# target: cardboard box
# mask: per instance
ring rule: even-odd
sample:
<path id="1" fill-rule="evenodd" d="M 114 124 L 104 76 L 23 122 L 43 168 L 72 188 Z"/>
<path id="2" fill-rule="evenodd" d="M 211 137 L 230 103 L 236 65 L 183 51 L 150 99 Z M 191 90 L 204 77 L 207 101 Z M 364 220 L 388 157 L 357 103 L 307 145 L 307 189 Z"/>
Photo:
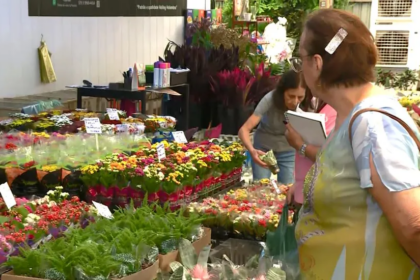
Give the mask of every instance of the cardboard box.
<path id="1" fill-rule="evenodd" d="M 151 266 L 146 269 L 143 270 L 128 276 L 121 278 L 116 278 L 114 279 L 125 280 L 152 280 L 156 279 L 159 268 L 159 260 L 158 260 Z M 2 280 L 40 280 L 40 278 L 27 277 L 23 276 L 14 275 L 13 271 L 11 271 L 4 274 L 1 277 Z"/>
<path id="2" fill-rule="evenodd" d="M 180 261 L 180 255 L 178 250 L 169 253 L 165 255 L 159 255 L 159 259 L 160 269 L 165 272 L 169 272 L 171 271 L 170 264 L 175 261 Z M 192 244 L 196 251 L 197 255 L 201 252 L 203 248 L 211 244 L 211 229 L 207 228 L 204 228 L 204 232 L 202 237 L 201 239 L 194 242 Z"/>

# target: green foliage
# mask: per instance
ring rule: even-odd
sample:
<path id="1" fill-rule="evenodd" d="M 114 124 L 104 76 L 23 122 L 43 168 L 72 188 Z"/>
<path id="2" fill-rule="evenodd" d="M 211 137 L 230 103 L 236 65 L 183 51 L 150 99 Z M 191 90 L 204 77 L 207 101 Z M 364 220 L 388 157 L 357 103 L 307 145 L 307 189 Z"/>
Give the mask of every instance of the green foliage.
<path id="1" fill-rule="evenodd" d="M 406 70 L 400 73 L 396 73 L 389 70 L 386 70 L 379 68 L 377 70 L 377 75 L 376 84 L 383 86 L 386 88 L 397 88 L 401 90 L 409 90 L 413 85 L 419 81 L 418 75 L 417 74 L 417 70 Z"/>
<path id="2" fill-rule="evenodd" d="M 395 82 L 395 87 L 396 87 L 402 90 L 409 90 L 411 86 L 419 81 L 418 77 L 417 72 L 416 70 L 405 70 L 404 72 L 397 74 L 397 78 Z"/>
<path id="3" fill-rule="evenodd" d="M 190 214 L 187 218 L 183 209 L 170 213 L 167 205 L 161 207 L 155 204 L 149 206 L 146 202 L 144 207 L 136 209 L 133 204 L 124 209 L 118 209 L 114 214 L 114 219 L 101 219 L 85 228 L 72 228 L 67 231 L 65 237 L 50 241 L 40 246 L 36 251 L 28 247 L 21 249 L 21 256 L 12 257 L 8 260 L 7 265 L 13 267 L 15 273 L 19 275 L 56 280 L 66 279 L 71 280 L 81 279 L 92 280 L 108 279 L 116 277 L 123 277 L 135 273 L 144 267 L 154 263 L 159 252 L 164 254 L 178 248 L 179 241 L 185 239 L 195 241 L 199 234 L 200 225 L 203 219 L 197 214 Z"/>

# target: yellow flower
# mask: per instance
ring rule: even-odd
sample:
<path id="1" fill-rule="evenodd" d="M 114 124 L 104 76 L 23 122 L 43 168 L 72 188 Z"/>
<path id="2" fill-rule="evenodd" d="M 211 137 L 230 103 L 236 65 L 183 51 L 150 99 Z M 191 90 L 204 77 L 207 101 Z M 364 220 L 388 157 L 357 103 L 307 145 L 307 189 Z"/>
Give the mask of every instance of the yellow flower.
<path id="1" fill-rule="evenodd" d="M 80 169 L 83 175 L 84 174 L 93 174 L 99 170 L 99 167 L 96 165 L 87 165 L 85 166 Z"/>
<path id="2" fill-rule="evenodd" d="M 45 165 L 41 167 L 42 171 L 48 172 L 52 172 L 56 171 L 60 169 L 61 168 L 56 165 Z"/>
<path id="3" fill-rule="evenodd" d="M 158 142 L 156 143 L 151 146 L 153 148 L 151 149 L 156 149 L 159 144 L 163 144 L 165 148 L 169 147 L 169 143 L 165 140 L 164 140 L 160 142 Z"/>

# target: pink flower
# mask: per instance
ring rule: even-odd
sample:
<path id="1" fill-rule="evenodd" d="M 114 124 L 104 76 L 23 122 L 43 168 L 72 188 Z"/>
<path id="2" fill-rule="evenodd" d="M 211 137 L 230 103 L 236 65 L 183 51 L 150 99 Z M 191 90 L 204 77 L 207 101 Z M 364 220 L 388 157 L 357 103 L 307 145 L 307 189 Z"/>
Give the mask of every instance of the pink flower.
<path id="1" fill-rule="evenodd" d="M 193 278 L 201 280 L 210 280 L 211 278 L 210 274 L 208 273 L 207 269 L 200 265 L 196 265 L 190 272 L 190 273 L 192 277 Z"/>

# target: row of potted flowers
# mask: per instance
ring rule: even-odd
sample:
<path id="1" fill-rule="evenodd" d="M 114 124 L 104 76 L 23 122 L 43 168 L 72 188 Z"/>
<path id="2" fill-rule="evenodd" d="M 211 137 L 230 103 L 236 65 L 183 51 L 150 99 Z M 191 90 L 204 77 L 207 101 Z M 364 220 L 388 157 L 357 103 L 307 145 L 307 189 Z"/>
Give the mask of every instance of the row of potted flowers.
<path id="1" fill-rule="evenodd" d="M 177 252 L 179 241 L 186 239 L 192 242 L 196 243 L 206 237 L 206 242 L 201 245 L 201 248 L 209 244 L 210 239 L 201 226 L 202 217 L 195 215 L 184 215 L 182 210 L 172 212 L 157 205 L 144 206 L 140 208 L 136 208 L 132 205 L 114 212 L 112 219 L 100 218 L 83 229 L 79 228 L 70 228 L 64 237 L 51 240 L 42 244 L 36 250 L 28 247 L 21 248 L 21 255 L 10 257 L 6 264 L 13 268 L 13 272 L 3 275 L 7 279 L 17 279 L 21 276 L 46 279 L 112 279 L 132 276 L 136 279 L 152 280 L 156 278 L 159 266 L 163 263 L 169 263 L 177 259 Z"/>
<path id="2" fill-rule="evenodd" d="M 63 135 L 56 133 L 37 133 L 27 134 L 19 132 L 17 133 L 11 133 L 0 136 L 0 143 L 4 143 L 5 150 L 0 150 L 0 183 L 7 182 L 17 196 L 40 195 L 45 195 L 46 191 L 58 185 L 65 187 L 66 191 L 78 195 L 80 191 L 81 182 L 78 178 L 80 172 L 77 171 L 80 167 L 89 163 L 98 158 L 103 158 L 114 151 L 123 152 L 129 154 L 138 150 L 139 146 L 143 144 L 148 145 L 147 139 L 141 137 L 124 134 L 114 135 L 101 135 L 97 137 L 89 134 L 83 134 Z"/>
<path id="3" fill-rule="evenodd" d="M 219 145 L 209 141 L 198 143 L 192 142 L 187 144 L 171 143 L 164 142 L 154 144 L 149 148 L 142 148 L 131 156 L 124 154 L 113 154 L 93 164 L 81 167 L 82 174 L 81 179 L 88 188 L 87 195 L 87 201 L 95 200 L 109 206 L 114 203 L 119 206 L 125 206 L 132 198 L 136 206 L 140 205 L 146 195 L 149 201 L 169 202 L 172 208 L 178 208 L 181 204 L 214 194 L 218 190 L 234 185 L 240 181 L 242 164 L 245 158 L 243 146 L 239 143 L 223 144 Z M 157 158 L 157 146 L 164 144 L 166 158 Z"/>
<path id="4" fill-rule="evenodd" d="M 11 114 L 9 119 L 0 121 L 0 129 L 4 131 L 16 130 L 26 132 L 30 130 L 38 132 L 58 132 L 63 134 L 72 133 L 77 133 L 81 131 L 86 131 L 83 120 L 86 118 L 99 118 L 102 125 L 102 133 L 113 134 L 120 132 L 127 132 L 141 134 L 145 132 L 154 132 L 158 129 L 174 128 L 176 124 L 176 120 L 172 117 L 160 116 L 149 116 L 145 119 L 134 118 L 126 116 L 126 112 L 118 110 L 113 111 L 113 113 L 97 113 L 85 111 L 59 110 L 51 110 L 53 111 L 42 112 L 37 115 L 31 115 L 20 113 Z"/>
<path id="5" fill-rule="evenodd" d="M 194 202 L 189 205 L 189 211 L 192 213 L 198 213 L 203 215 L 207 218 L 202 223 L 207 227 L 211 228 L 214 236 L 217 239 L 225 240 L 231 237 L 255 240 L 264 240 L 267 231 L 275 231 L 279 222 L 285 200 L 285 194 L 288 190 L 288 186 L 279 185 L 280 194 L 275 190 L 271 182 L 265 178 L 259 182 L 249 186 L 230 191 L 227 193 L 216 198 L 210 197 L 205 199 L 201 202 Z"/>
<path id="6" fill-rule="evenodd" d="M 55 238 L 61 236 L 64 231 L 68 228 L 77 226 L 84 227 L 88 224 L 93 221 L 96 214 L 96 209 L 85 202 L 81 202 L 78 197 L 69 198 L 69 194 L 62 191 L 63 187 L 56 187 L 56 190 L 50 190 L 46 196 L 42 198 L 31 200 L 16 198 L 17 205 L 10 210 L 6 206 L 3 200 L 0 198 L 0 217 L 1 221 L 0 230 L 0 263 L 4 263 L 9 255 L 17 255 L 20 247 L 28 245 L 33 246 L 38 242 L 48 236 Z"/>

